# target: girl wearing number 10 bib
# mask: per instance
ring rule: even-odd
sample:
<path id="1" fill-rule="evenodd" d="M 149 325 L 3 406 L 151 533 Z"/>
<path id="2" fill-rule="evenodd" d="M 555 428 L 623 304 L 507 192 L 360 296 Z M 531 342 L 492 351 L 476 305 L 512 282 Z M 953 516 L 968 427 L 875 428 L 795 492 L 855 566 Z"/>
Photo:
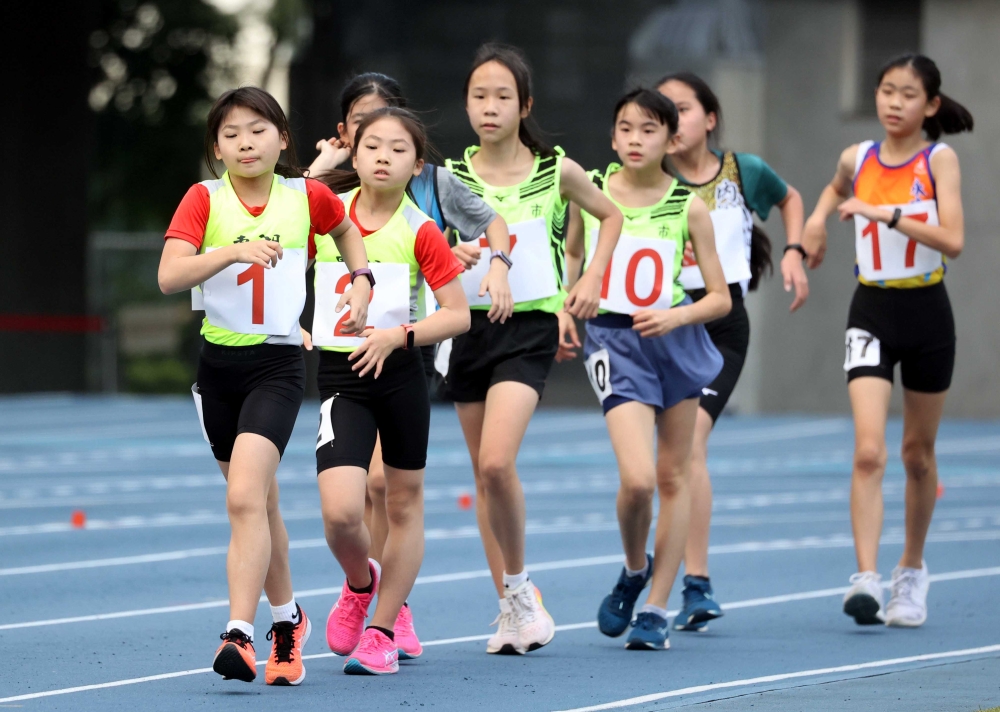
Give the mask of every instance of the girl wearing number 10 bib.
<path id="1" fill-rule="evenodd" d="M 602 405 L 621 477 L 617 509 L 626 563 L 613 590 L 598 607 L 598 627 L 606 636 L 617 637 L 632 625 L 626 648 L 662 650 L 669 647 L 666 604 L 683 555 L 689 519 L 688 475 L 699 394 L 720 372 L 723 361 L 702 323 L 725 315 L 732 303 L 716 251 L 712 223 L 705 203 L 663 170 L 662 161 L 677 129 L 678 115 L 672 102 L 656 92 L 642 88 L 628 93 L 615 105 L 612 144 L 622 163 L 612 163 L 604 173 L 593 172 L 592 179 L 623 213 L 626 223 L 603 282 L 600 315 L 587 321 L 584 351 L 588 375 Z M 576 279 L 580 262 L 597 231 L 595 218 L 573 205 L 567 251 L 570 284 Z M 691 241 L 706 283 L 706 296 L 694 303 L 679 283 L 684 245 Z M 660 504 L 653 557 L 644 552 L 653 514 L 653 495 L 658 491 Z M 646 584 L 651 585 L 647 603 L 632 623 L 634 605 Z"/>
<path id="2" fill-rule="evenodd" d="M 843 602 L 844 612 L 861 625 L 920 626 L 926 620 L 929 579 L 922 552 L 936 501 L 937 483 L 935 440 L 953 370 L 955 354 L 955 326 L 944 282 L 945 260 L 959 256 L 965 242 L 958 158 L 952 149 L 936 140 L 943 134 L 973 130 L 973 118 L 965 108 L 940 92 L 941 74 L 933 61 L 923 55 L 906 55 L 890 61 L 880 73 L 875 91 L 878 117 L 887 134 L 883 141 L 852 145 L 842 153 L 833 181 L 824 189 L 806 226 L 804 241 L 814 267 L 822 260 L 826 247 L 825 219 L 835 211 L 855 223 L 856 275 L 859 280 L 848 315 L 844 362 L 855 425 L 855 445 L 851 492 L 851 512 L 858 568 Z M 904 409 L 902 459 L 906 474 L 906 533 L 903 554 L 892 573 L 891 596 L 884 608 L 877 558 L 883 517 L 881 485 L 887 459 L 885 429 L 896 363 L 900 364 Z"/>
<path id="3" fill-rule="evenodd" d="M 222 178 L 194 185 L 182 200 L 167 231 L 158 276 L 161 291 L 168 294 L 196 287 L 206 313 L 201 332 L 204 338 L 193 392 L 204 435 L 227 481 L 226 503 L 232 531 L 227 561 L 230 616 L 212 667 L 225 678 L 251 682 L 256 676 L 253 624 L 262 588 L 268 597 L 274 622 L 266 638 L 274 643 L 264 672 L 267 685 L 298 685 L 305 677 L 301 649 L 310 635 L 311 623 L 294 599 L 288 560 L 288 537 L 279 510 L 276 470 L 293 428 L 304 395 L 305 376 L 299 320 L 305 299 L 306 252 L 315 232 L 332 234 L 355 277 L 336 307 L 351 306 L 343 327 L 350 333 L 364 328 L 369 286 L 366 257 L 360 234 L 346 218 L 343 203 L 322 183 L 302 178 L 297 169 L 287 120 L 273 96 L 252 86 L 223 93 L 208 114 L 205 146 L 208 168 L 215 174 L 215 161 L 220 159 L 227 169 Z M 281 151 L 287 149 L 288 165 L 277 164 Z"/>
<path id="4" fill-rule="evenodd" d="M 393 628 L 414 583 L 423 557 L 423 481 L 429 435 L 430 405 L 420 348 L 457 335 L 469 329 L 469 309 L 458 277 L 464 270 L 433 220 L 419 210 L 406 193 L 407 183 L 422 171 L 426 142 L 424 129 L 412 113 L 402 108 L 386 107 L 371 112 L 358 127 L 352 149 L 354 166 L 362 185 L 344 196 L 351 218 L 362 232 L 375 283 L 363 339 L 342 331 L 343 318 L 332 308 L 348 276 L 338 245 L 324 235 L 316 238 L 316 308 L 311 342 L 321 348 L 318 382 L 322 405 L 316 455 L 322 514 L 327 542 L 346 574 L 341 596 L 329 614 L 326 627 L 327 643 L 333 652 L 348 657 L 343 668 L 349 674 L 397 673 L 399 652 Z M 364 521 L 367 475 L 378 436 L 381 443 L 385 477 L 388 532 L 380 562 L 370 558 L 371 534 Z M 417 297 L 425 279 L 441 308 L 417 321 Z M 376 593 L 379 599 L 369 627 L 364 627 L 369 607 Z"/>
<path id="5" fill-rule="evenodd" d="M 466 110 L 473 129 L 479 136 L 480 146 L 467 149 L 462 160 L 448 160 L 447 167 L 508 222 L 511 243 L 509 280 L 515 312 L 504 324 L 488 319 L 489 300 L 478 297 L 477 278 L 462 282 L 473 309 L 470 332 L 453 341 L 444 391 L 454 401 L 472 461 L 477 491 L 477 520 L 499 600 L 498 630 L 487 642 L 487 653 L 522 654 L 550 643 L 556 629 L 524 567 L 525 500 L 515 466 L 517 453 L 557 352 L 561 336 L 577 341 L 571 314 L 585 319 L 596 315 L 602 278 L 621 228 L 621 213 L 589 180 L 580 166 L 537 140 L 529 121 L 532 104 L 530 71 L 522 54 L 514 48 L 489 43 L 478 50 L 465 85 Z M 568 295 L 562 289 L 567 201 L 575 201 L 600 219 L 600 236 L 591 266 Z"/>

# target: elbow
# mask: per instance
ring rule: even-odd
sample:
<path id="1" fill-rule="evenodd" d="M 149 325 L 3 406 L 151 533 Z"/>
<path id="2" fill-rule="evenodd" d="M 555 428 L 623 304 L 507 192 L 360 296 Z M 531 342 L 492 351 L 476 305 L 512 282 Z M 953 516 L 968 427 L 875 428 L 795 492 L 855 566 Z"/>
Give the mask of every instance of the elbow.
<path id="1" fill-rule="evenodd" d="M 960 256 L 964 248 L 964 234 L 958 234 L 952 245 L 949 245 L 947 249 L 942 251 L 948 259 L 953 260 Z"/>
<path id="2" fill-rule="evenodd" d="M 716 319 L 721 318 L 729 314 L 732 308 L 732 298 L 728 288 L 718 295 L 720 296 L 719 306 L 715 317 Z"/>
<path id="3" fill-rule="evenodd" d="M 178 291 L 168 277 L 162 273 L 158 273 L 158 285 L 162 294 L 169 295 Z"/>
<path id="4" fill-rule="evenodd" d="M 468 332 L 471 327 L 471 310 L 467 307 L 458 313 L 457 325 L 457 329 L 454 335 L 457 336 Z"/>

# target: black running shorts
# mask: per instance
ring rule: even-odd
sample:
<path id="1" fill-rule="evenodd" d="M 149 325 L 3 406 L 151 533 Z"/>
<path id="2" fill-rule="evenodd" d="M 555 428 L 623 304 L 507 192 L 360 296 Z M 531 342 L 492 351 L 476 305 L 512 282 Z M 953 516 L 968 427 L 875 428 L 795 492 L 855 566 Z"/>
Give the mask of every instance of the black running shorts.
<path id="1" fill-rule="evenodd" d="M 489 321 L 486 310 L 472 310 L 470 331 L 454 338 L 450 356 L 449 367 L 442 391 L 445 398 L 461 403 L 485 401 L 488 389 L 497 383 L 508 381 L 523 383 L 535 389 L 541 399 L 546 380 L 558 349 L 558 319 L 555 314 L 538 311 L 515 312 L 504 324 Z"/>
<path id="2" fill-rule="evenodd" d="M 305 387 L 305 366 L 301 347 L 293 345 L 221 346 L 205 341 L 202 346 L 195 385 L 192 390 L 199 407 L 204 433 L 218 462 L 229 462 L 237 435 L 244 433 L 258 434 L 272 441 L 282 456 L 290 437 L 303 399 Z"/>
<path id="3" fill-rule="evenodd" d="M 703 389 L 699 404 L 710 416 L 714 424 L 722 413 L 735 388 L 745 362 L 750 338 L 750 325 L 743 298 L 741 286 L 737 283 L 729 285 L 732 302 L 732 309 L 726 316 L 704 324 L 712 341 L 723 357 L 723 368 L 713 382 Z M 706 290 L 700 289 L 688 292 L 695 301 L 705 296 Z"/>
<path id="4" fill-rule="evenodd" d="M 317 473 L 333 467 L 354 466 L 369 470 L 377 435 L 381 436 L 382 459 L 386 465 L 403 470 L 421 470 L 426 464 L 430 417 L 430 405 L 421 351 L 396 349 L 385 361 L 379 379 L 374 379 L 374 369 L 363 377 L 352 371 L 353 361 L 349 361 L 347 352 L 321 351 L 318 375 L 318 384 L 321 400 L 320 422 L 316 448 Z"/>
<path id="5" fill-rule="evenodd" d="M 956 338 L 954 320 L 948 295 L 943 282 L 928 287 L 905 289 L 858 285 L 850 306 L 845 343 L 845 369 L 848 381 L 865 376 L 874 376 L 893 382 L 895 365 L 899 363 L 903 388 L 917 392 L 936 393 L 946 391 L 950 386 L 954 366 Z"/>

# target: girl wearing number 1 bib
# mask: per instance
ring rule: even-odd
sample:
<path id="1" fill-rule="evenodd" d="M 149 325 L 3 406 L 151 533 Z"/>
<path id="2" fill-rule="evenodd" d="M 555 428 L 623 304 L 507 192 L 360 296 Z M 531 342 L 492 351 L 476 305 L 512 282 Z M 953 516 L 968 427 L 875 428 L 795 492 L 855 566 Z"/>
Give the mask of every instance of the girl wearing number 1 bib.
<path id="1" fill-rule="evenodd" d="M 458 277 L 464 270 L 433 220 L 419 210 L 406 193 L 408 182 L 422 171 L 426 139 L 421 123 L 407 110 L 389 106 L 371 112 L 357 128 L 351 153 L 361 186 L 344 195 L 352 219 L 361 230 L 375 281 L 363 339 L 341 329 L 343 318 L 333 308 L 347 275 L 338 246 L 324 235 L 316 238 L 316 308 L 311 342 L 321 348 L 318 382 L 322 403 L 316 455 L 323 522 L 329 547 L 347 575 L 340 597 L 328 616 L 326 628 L 327 643 L 333 652 L 347 657 L 343 670 L 350 674 L 382 674 L 398 672 L 399 647 L 394 637 L 397 620 L 418 573 L 423 556 L 423 480 L 429 436 L 430 404 L 420 348 L 457 335 L 469 329 L 469 309 Z M 367 472 L 379 437 L 385 474 L 388 532 L 380 562 L 370 558 L 371 534 L 364 521 Z M 441 307 L 418 321 L 417 296 L 425 280 Z M 379 599 L 368 628 L 364 624 L 374 595 Z"/>
<path id="2" fill-rule="evenodd" d="M 617 500 L 617 510 L 626 563 L 611 593 L 600 603 L 597 625 L 603 634 L 616 638 L 632 625 L 626 648 L 662 650 L 669 647 L 666 603 L 684 552 L 689 516 L 688 476 L 695 421 L 701 390 L 721 371 L 723 360 L 702 324 L 725 315 L 732 303 L 716 251 L 712 223 L 705 203 L 662 169 L 663 158 L 677 129 L 678 112 L 670 100 L 649 89 L 637 89 L 622 97 L 615 107 L 612 144 L 622 163 L 612 163 L 604 173 L 591 172 L 592 179 L 623 213 L 626 222 L 603 283 L 600 314 L 587 322 L 584 351 L 588 375 L 601 403 L 618 463 L 621 482 Z M 568 275 L 572 284 L 597 232 L 595 218 L 573 205 L 567 249 Z M 691 241 L 706 283 L 706 296 L 694 303 L 679 284 L 684 246 Z M 653 496 L 658 491 L 660 504 L 653 557 L 644 552 L 653 515 Z M 632 623 L 633 608 L 645 585 L 651 585 L 647 603 Z"/>
<path id="3" fill-rule="evenodd" d="M 227 168 L 222 178 L 194 185 L 182 200 L 167 231 L 158 276 L 160 288 L 166 294 L 196 288 L 206 314 L 201 331 L 204 338 L 193 392 L 204 435 L 227 481 L 226 503 L 232 531 L 227 561 L 230 617 L 212 668 L 225 678 L 251 682 L 256 676 L 253 624 L 262 588 L 270 603 L 274 623 L 266 637 L 274 643 L 264 672 L 267 685 L 298 685 L 305 677 L 301 649 L 310 635 L 311 623 L 294 599 L 288 561 L 288 537 L 279 510 L 276 470 L 293 428 L 304 395 L 305 376 L 299 320 L 305 299 L 306 252 L 315 232 L 333 235 L 354 274 L 368 271 L 361 235 L 346 217 L 342 202 L 324 184 L 300 177 L 286 117 L 272 96 L 252 86 L 223 93 L 208 114 L 205 146 L 208 168 L 215 174 L 215 160 Z M 361 273 L 340 298 L 337 308 L 351 307 L 343 328 L 351 333 L 364 327 L 370 281 Z M 281 150 L 287 150 L 288 165 L 277 164 Z"/>
<path id="4" fill-rule="evenodd" d="M 522 654 L 550 643 L 556 628 L 525 568 L 525 500 L 515 465 L 516 456 L 562 338 L 569 344 L 577 342 L 572 316 L 588 318 L 597 314 L 601 282 L 622 225 L 621 213 L 589 180 L 580 166 L 538 140 L 529 121 L 532 104 L 530 70 L 521 52 L 511 47 L 487 43 L 477 52 L 465 86 L 466 112 L 481 145 L 467 149 L 462 160 L 448 160 L 447 167 L 506 220 L 511 243 L 509 280 L 515 312 L 504 324 L 488 319 L 489 300 L 477 297 L 475 272 L 470 272 L 463 284 L 473 309 L 470 332 L 454 340 L 444 387 L 445 395 L 454 400 L 472 462 L 477 491 L 477 521 L 499 599 L 498 632 L 487 641 L 487 653 Z M 591 265 L 567 296 L 562 287 L 567 201 L 578 202 L 601 221 L 599 239 Z"/>
<path id="5" fill-rule="evenodd" d="M 941 134 L 972 131 L 973 119 L 966 109 L 940 92 L 941 74 L 933 61 L 923 55 L 906 55 L 890 61 L 881 71 L 875 92 L 878 117 L 886 132 L 885 140 L 852 145 L 842 153 L 833 181 L 824 189 L 805 229 L 804 240 L 813 267 L 822 261 L 826 247 L 825 220 L 836 210 L 842 220 L 854 219 L 857 285 L 848 316 L 844 362 L 855 425 L 855 445 L 851 492 L 851 512 L 858 568 L 843 602 L 843 611 L 861 625 L 920 626 L 926 621 L 929 578 L 922 552 L 936 502 L 937 484 L 935 440 L 953 370 L 955 354 L 955 326 L 944 282 L 945 258 L 957 258 L 965 244 L 958 158 L 951 148 L 937 141 Z M 906 474 L 906 533 L 903 553 L 892 574 L 890 601 L 884 606 L 877 558 L 883 517 L 882 482 L 887 459 L 885 431 L 896 362 L 900 364 L 904 409 L 902 458 Z"/>

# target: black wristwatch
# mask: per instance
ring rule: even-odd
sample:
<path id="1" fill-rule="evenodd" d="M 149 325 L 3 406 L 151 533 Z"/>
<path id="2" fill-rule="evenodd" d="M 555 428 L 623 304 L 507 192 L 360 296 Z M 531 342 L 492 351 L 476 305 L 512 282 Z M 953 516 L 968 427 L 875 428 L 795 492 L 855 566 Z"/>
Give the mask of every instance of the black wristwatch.
<path id="1" fill-rule="evenodd" d="M 791 250 L 798 251 L 801 255 L 803 259 L 808 259 L 808 254 L 802 245 L 798 243 L 790 243 L 785 246 L 783 250 L 783 254 Z"/>
<path id="2" fill-rule="evenodd" d="M 887 224 L 888 229 L 894 229 L 902 216 L 901 208 L 896 207 L 893 213 L 891 220 Z"/>

